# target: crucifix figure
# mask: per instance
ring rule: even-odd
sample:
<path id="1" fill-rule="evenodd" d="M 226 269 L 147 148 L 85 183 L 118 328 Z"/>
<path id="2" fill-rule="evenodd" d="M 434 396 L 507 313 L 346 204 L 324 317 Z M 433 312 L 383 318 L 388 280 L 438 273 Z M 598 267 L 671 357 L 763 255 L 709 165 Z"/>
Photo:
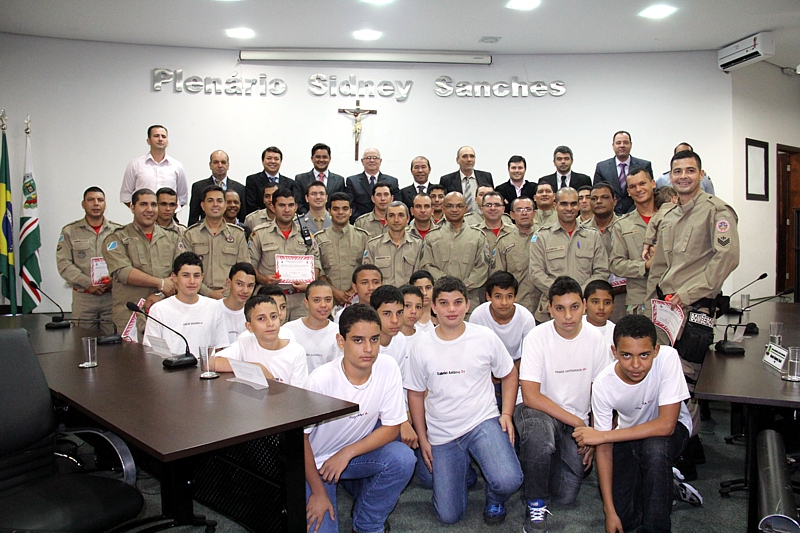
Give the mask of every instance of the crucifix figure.
<path id="1" fill-rule="evenodd" d="M 361 119 L 362 115 L 377 114 L 377 110 L 368 110 L 360 108 L 360 100 L 356 100 L 356 107 L 353 109 L 339 109 L 338 112 L 352 115 L 355 120 L 353 129 L 353 133 L 355 137 L 355 161 L 358 161 L 359 149 L 359 144 L 362 126 Z"/>

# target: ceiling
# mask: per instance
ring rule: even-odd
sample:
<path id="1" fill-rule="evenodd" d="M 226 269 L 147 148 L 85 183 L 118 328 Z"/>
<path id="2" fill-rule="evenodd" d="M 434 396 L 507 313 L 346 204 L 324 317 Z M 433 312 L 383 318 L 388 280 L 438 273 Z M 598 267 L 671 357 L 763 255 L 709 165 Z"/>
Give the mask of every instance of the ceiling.
<path id="1" fill-rule="evenodd" d="M 543 0 L 539 7 L 531 11 L 514 11 L 504 7 L 507 0 L 397 0 L 381 7 L 356 0 L 247 0 L 228 2 L 201 0 L 0 0 L 0 32 L 109 42 L 239 50 L 243 48 L 299 48 L 464 51 L 500 54 L 567 54 L 715 50 L 760 31 L 774 31 L 776 54 L 769 62 L 795 68 L 800 62 L 800 0 Z M 677 7 L 679 11 L 664 20 L 650 20 L 636 16 L 639 11 L 658 1 Z M 383 39 L 371 42 L 355 41 L 351 31 L 365 28 L 383 31 Z M 256 37 L 248 40 L 230 39 L 223 30 L 243 26 L 254 29 Z M 481 36 L 500 36 L 497 44 L 478 43 Z"/>

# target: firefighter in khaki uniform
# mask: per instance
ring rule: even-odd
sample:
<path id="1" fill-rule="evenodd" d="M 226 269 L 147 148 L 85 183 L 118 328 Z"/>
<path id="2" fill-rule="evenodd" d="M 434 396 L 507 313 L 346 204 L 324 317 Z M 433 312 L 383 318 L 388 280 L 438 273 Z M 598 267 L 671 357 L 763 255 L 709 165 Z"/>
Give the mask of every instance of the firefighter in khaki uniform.
<path id="1" fill-rule="evenodd" d="M 250 261 L 256 270 L 256 279 L 259 284 L 280 284 L 286 296 L 287 304 L 287 321 L 307 316 L 308 311 L 303 304 L 303 294 L 308 284 L 296 282 L 290 284 L 281 282 L 280 275 L 276 276 L 276 263 L 275 256 L 279 254 L 292 255 L 312 255 L 314 259 L 314 279 L 319 279 L 320 265 L 319 253 L 315 240 L 309 235 L 304 237 L 299 226 L 294 220 L 297 206 L 293 191 L 280 187 L 272 196 L 272 201 L 275 211 L 275 222 L 256 226 L 253 230 L 249 247 L 250 253 Z"/>
<path id="2" fill-rule="evenodd" d="M 108 235 L 122 226 L 114 222 L 108 221 L 104 216 L 106 205 L 104 192 L 99 187 L 90 187 L 84 193 L 81 205 L 85 212 L 85 217 L 63 227 L 59 237 L 56 252 L 57 267 L 62 278 L 73 288 L 72 315 L 77 320 L 87 320 L 83 327 L 99 329 L 103 334 L 109 334 L 114 329 L 110 323 L 112 319 L 112 285 L 110 277 L 92 279 L 92 264 L 101 260 L 105 264 L 102 254 L 103 241 Z M 107 323 L 91 322 L 104 319 Z"/>
<path id="3" fill-rule="evenodd" d="M 646 300 L 648 275 L 652 262 L 652 257 L 646 261 L 642 259 L 642 249 L 649 222 L 656 211 L 654 197 L 655 182 L 646 170 L 633 168 L 626 178 L 628 194 L 634 200 L 635 210 L 620 217 L 612 227 L 612 248 L 609 259 L 609 267 L 613 275 L 626 278 L 627 292 L 626 299 L 626 314 L 639 314 Z"/>
<path id="4" fill-rule="evenodd" d="M 563 275 L 573 277 L 584 289 L 590 281 L 597 280 L 607 281 L 610 273 L 608 267 L 608 257 L 599 234 L 596 230 L 577 224 L 576 219 L 579 213 L 577 191 L 570 187 L 564 187 L 556 193 L 556 206 L 557 220 L 553 225 L 539 229 L 532 238 L 530 248 L 530 275 L 535 286 L 542 294 L 534 316 L 538 323 L 551 319 L 547 310 L 549 288 L 558 276 Z"/>
<path id="5" fill-rule="evenodd" d="M 515 301 L 533 313 L 538 305 L 539 295 L 533 284 L 529 271 L 530 254 L 529 249 L 532 236 L 534 232 L 533 223 L 535 210 L 533 200 L 525 197 L 519 197 L 512 200 L 510 215 L 517 225 L 510 232 L 500 236 L 496 242 L 494 257 L 495 264 L 492 273 L 499 271 L 506 271 L 513 275 L 519 284 Z"/>
<path id="6" fill-rule="evenodd" d="M 425 237 L 422 258 L 419 269 L 429 271 L 436 280 L 446 275 L 457 277 L 465 283 L 468 289 L 470 304 L 468 314 L 478 306 L 485 297 L 485 285 L 492 262 L 491 252 L 482 231 L 464 224 L 466 204 L 463 194 L 456 192 L 450 192 L 444 198 L 444 212 L 447 223 L 432 229 Z"/>
<path id="7" fill-rule="evenodd" d="M 157 207 L 156 194 L 148 189 L 140 189 L 133 194 L 131 208 L 135 220 L 110 234 L 104 241 L 103 253 L 113 284 L 113 319 L 118 328 L 124 328 L 132 313 L 125 307 L 128 301 L 135 303 L 158 291 L 167 297 L 176 293 L 175 283 L 170 280 L 174 258 L 185 250 L 184 243 L 176 232 L 165 230 L 155 223 Z M 144 332 L 144 322 L 139 315 L 136 322 L 140 332 Z"/>
<path id="8" fill-rule="evenodd" d="M 510 220 L 506 221 L 504 202 L 502 195 L 494 191 L 490 191 L 483 195 L 481 202 L 481 207 L 482 219 L 477 223 L 471 225 L 484 233 L 488 244 L 491 250 L 494 250 L 498 239 L 510 233 L 514 230 L 514 226 Z"/>
<path id="9" fill-rule="evenodd" d="M 375 264 L 381 271 L 383 278 L 383 284 L 398 287 L 408 283 L 411 276 L 418 268 L 421 257 L 423 240 L 414 236 L 407 231 L 409 215 L 407 206 L 402 201 L 392 201 L 387 210 L 387 233 L 373 238 L 368 241 L 363 256 L 363 264 Z"/>
<path id="10" fill-rule="evenodd" d="M 174 217 L 177 210 L 178 202 L 177 193 L 172 189 L 168 187 L 163 187 L 156 191 L 158 206 L 157 211 L 156 224 L 162 227 L 163 229 L 177 233 L 181 238 L 187 228 L 184 225 L 177 223 Z"/>
<path id="11" fill-rule="evenodd" d="M 703 191 L 700 187 L 703 176 L 701 159 L 695 152 L 681 151 L 674 155 L 671 162 L 671 182 L 678 194 L 679 203 L 668 208 L 658 226 L 655 245 L 662 250 L 666 263 L 666 268 L 657 279 L 652 272 L 650 281 L 656 284 L 658 297 L 683 308 L 686 321 L 680 336 L 673 345 L 681 357 L 684 373 L 692 392 L 708 348 L 714 337 L 713 323 L 717 306 L 716 301 L 724 281 L 739 264 L 740 246 L 738 231 L 738 218 L 733 209 L 722 200 Z M 695 401 L 688 403 L 694 421 L 699 428 L 699 410 Z M 693 430 L 689 445 L 690 449 L 702 449 L 697 436 L 697 429 Z"/>
<path id="12" fill-rule="evenodd" d="M 363 229 L 369 233 L 372 238 L 381 235 L 386 232 L 386 211 L 393 198 L 390 186 L 385 181 L 378 181 L 373 187 L 372 197 L 371 197 L 374 207 L 372 211 L 360 216 L 354 223 L 355 227 Z"/>
<path id="13" fill-rule="evenodd" d="M 225 282 L 232 266 L 239 262 L 249 262 L 250 258 L 244 230 L 239 227 L 225 222 L 223 215 L 226 207 L 223 188 L 212 184 L 203 190 L 200 206 L 204 213 L 204 219 L 185 230 L 184 240 L 188 250 L 198 255 L 203 262 L 203 281 L 200 291 L 201 295 L 219 299 L 223 298 L 225 290 Z"/>
<path id="14" fill-rule="evenodd" d="M 322 276 L 333 288 L 334 299 L 338 305 L 343 305 L 354 296 L 355 291 L 352 287 L 352 274 L 362 263 L 365 247 L 370 237 L 367 231 L 353 226 L 349 222 L 351 211 L 350 197 L 347 193 L 338 192 L 331 195 L 330 200 L 329 212 L 332 224 L 314 235 L 319 251 Z"/>

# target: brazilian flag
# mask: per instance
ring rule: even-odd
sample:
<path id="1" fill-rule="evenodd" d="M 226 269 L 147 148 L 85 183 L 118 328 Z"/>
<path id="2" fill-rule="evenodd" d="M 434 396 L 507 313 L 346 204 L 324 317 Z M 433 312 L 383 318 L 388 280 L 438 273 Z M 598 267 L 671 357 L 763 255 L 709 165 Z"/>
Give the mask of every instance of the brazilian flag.
<path id="1" fill-rule="evenodd" d="M 3 297 L 9 300 L 12 314 L 17 314 L 16 281 L 16 274 L 14 260 L 14 239 L 12 209 L 13 210 L 8 153 L 5 126 L 3 126 L 2 137 L 2 152 L 0 156 L 0 213 L 2 217 L 2 233 L 0 233 L 0 283 Z"/>

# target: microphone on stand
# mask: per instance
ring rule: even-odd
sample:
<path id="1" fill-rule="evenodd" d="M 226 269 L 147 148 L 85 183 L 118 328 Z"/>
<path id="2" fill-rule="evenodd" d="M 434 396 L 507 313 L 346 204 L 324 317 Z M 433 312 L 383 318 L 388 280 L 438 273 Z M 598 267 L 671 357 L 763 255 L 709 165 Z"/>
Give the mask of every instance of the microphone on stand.
<path id="1" fill-rule="evenodd" d="M 743 311 L 749 311 L 753 308 L 763 303 L 771 300 L 777 298 L 789 295 L 794 293 L 794 288 L 789 288 L 777 294 L 768 297 L 744 309 Z M 746 324 L 745 335 L 757 335 L 760 331 L 757 325 L 753 322 L 749 322 Z"/>
<path id="2" fill-rule="evenodd" d="M 79 326 L 81 322 L 89 322 L 94 324 L 109 323 L 113 325 L 113 334 L 101 337 L 99 337 L 97 342 L 99 345 L 114 344 L 122 343 L 122 339 L 118 332 L 117 326 L 112 320 L 99 318 L 101 319 L 70 319 L 69 322 L 74 323 Z"/>
<path id="3" fill-rule="evenodd" d="M 65 319 L 65 314 L 63 309 L 57 302 L 44 292 L 36 282 L 32 280 L 26 280 L 27 285 L 32 289 L 39 292 L 54 304 L 56 305 L 60 312 L 60 316 L 52 317 L 52 322 L 44 324 L 46 329 L 60 329 L 69 328 L 71 325 L 69 321 Z"/>
<path id="4" fill-rule="evenodd" d="M 740 292 L 746 288 L 752 285 L 758 281 L 762 280 L 768 277 L 768 273 L 764 272 L 757 278 L 739 289 L 735 291 L 730 295 L 726 297 L 720 297 L 727 303 L 727 307 L 722 314 L 729 314 L 740 315 L 745 311 L 740 308 L 730 307 L 730 298 L 734 295 Z M 721 307 L 725 306 L 723 304 Z"/>
<path id="5" fill-rule="evenodd" d="M 166 358 L 162 363 L 164 367 L 171 368 L 177 368 L 187 366 L 196 366 L 198 361 L 196 357 L 190 353 L 189 343 L 185 337 L 179 332 L 162 322 L 148 315 L 138 306 L 132 302 L 127 302 L 126 307 L 131 311 L 143 314 L 148 320 L 152 320 L 176 334 L 185 342 L 185 354 L 182 356 Z"/>

